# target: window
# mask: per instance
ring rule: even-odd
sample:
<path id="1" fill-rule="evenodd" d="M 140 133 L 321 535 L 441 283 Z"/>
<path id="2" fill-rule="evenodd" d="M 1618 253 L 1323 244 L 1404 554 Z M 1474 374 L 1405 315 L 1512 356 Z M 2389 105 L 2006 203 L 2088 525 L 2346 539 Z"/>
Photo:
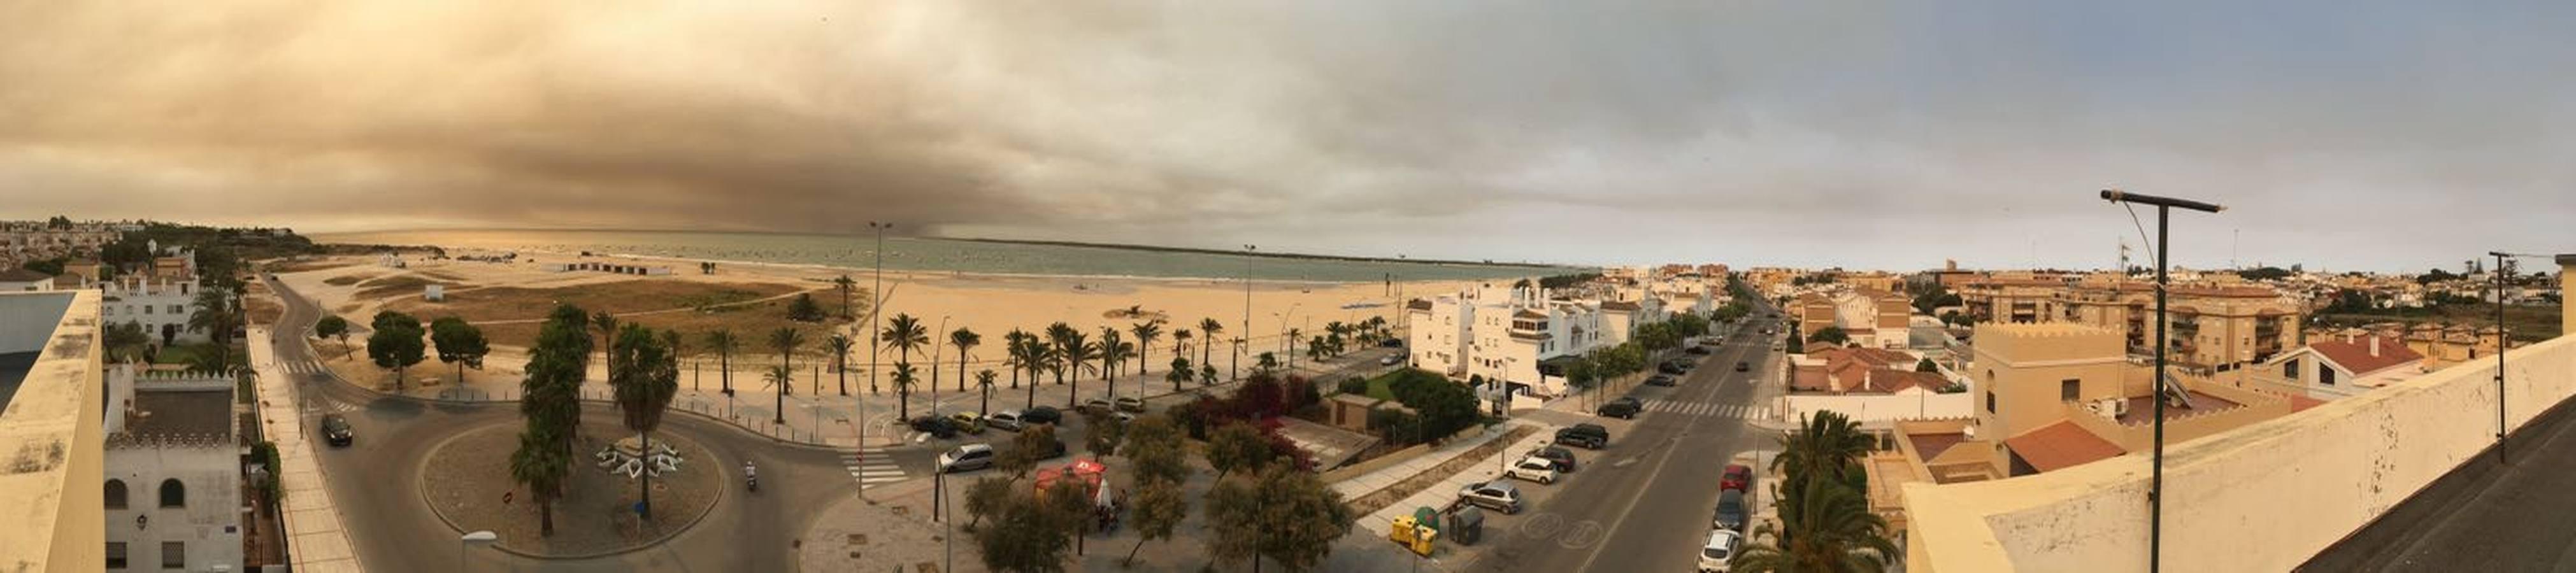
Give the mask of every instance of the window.
<path id="1" fill-rule="evenodd" d="M 126 509 L 128 506 L 126 485 L 121 480 L 111 479 L 103 485 L 103 496 L 106 509 Z"/>
<path id="2" fill-rule="evenodd" d="M 165 569 L 183 569 L 186 563 L 184 546 L 183 542 L 173 542 L 163 542 L 161 555 L 162 559 L 161 567 Z"/>
<path id="3" fill-rule="evenodd" d="M 2066 379 L 2061 381 L 2060 393 L 2061 395 L 2061 401 L 2070 402 L 2078 400 L 2080 393 L 2080 379 Z"/>
<path id="4" fill-rule="evenodd" d="M 182 305 L 170 305 L 167 312 L 174 315 L 185 314 L 185 312 Z"/>
<path id="5" fill-rule="evenodd" d="M 1997 412 L 1997 401 L 1996 394 L 1990 390 L 1986 394 L 1986 408 L 1989 413 L 1992 414 Z"/>
<path id="6" fill-rule="evenodd" d="M 2285 361 L 2281 375 L 2285 378 L 2294 381 L 2299 380 L 2299 362 L 2296 358 Z"/>
<path id="7" fill-rule="evenodd" d="M 107 569 L 124 569 L 128 567 L 127 544 L 123 542 L 107 542 L 105 554 Z"/>
<path id="8" fill-rule="evenodd" d="M 151 305 L 143 305 L 144 314 L 149 315 L 154 314 L 155 307 Z"/>
<path id="9" fill-rule="evenodd" d="M 160 484 L 159 497 L 159 507 L 166 508 L 179 508 L 185 506 L 185 489 L 181 482 L 175 479 L 166 479 Z"/>
<path id="10" fill-rule="evenodd" d="M 2332 368 L 2320 368 L 2319 383 L 2323 385 L 2334 385 L 2336 382 L 2336 370 Z"/>

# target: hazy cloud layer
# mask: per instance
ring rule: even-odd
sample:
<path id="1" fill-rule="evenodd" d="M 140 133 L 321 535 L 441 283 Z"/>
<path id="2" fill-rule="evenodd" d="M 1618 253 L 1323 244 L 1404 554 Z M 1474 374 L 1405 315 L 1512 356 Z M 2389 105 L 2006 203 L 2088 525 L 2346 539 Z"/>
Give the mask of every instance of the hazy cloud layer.
<path id="1" fill-rule="evenodd" d="M 2346 3 L 2073 6 L 2055 2 L 1908 5 L 1419 2 L 1401 3 L 467 3 L 246 1 L 215 5 L 0 1 L 0 215 L 89 214 L 280 224 L 313 230 L 456 226 L 578 226 L 845 231 L 877 218 L 942 233 L 1433 256 L 1599 262 L 1681 259 L 1915 268 L 1952 256 L 1971 266 L 2108 265 L 2115 240 L 2136 235 L 2126 214 L 2089 197 L 2100 186 L 2211 199 L 2234 209 L 2178 223 L 2178 263 L 2225 264 L 2237 229 L 2239 259 L 2387 269 L 2456 261 L 2493 247 L 2576 252 L 2576 11 L 2564 3 L 2462 8 Z"/>

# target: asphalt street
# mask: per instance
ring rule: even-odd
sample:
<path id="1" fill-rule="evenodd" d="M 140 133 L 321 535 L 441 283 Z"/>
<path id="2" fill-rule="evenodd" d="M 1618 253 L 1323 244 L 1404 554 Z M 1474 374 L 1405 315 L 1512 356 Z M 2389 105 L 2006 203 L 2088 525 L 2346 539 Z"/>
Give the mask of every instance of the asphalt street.
<path id="1" fill-rule="evenodd" d="M 1710 531 L 1722 468 L 1735 454 L 1769 443 L 1770 436 L 1740 419 L 1710 414 L 1663 411 L 1643 414 L 1632 424 L 1604 423 L 1613 429 L 1613 445 L 1599 452 L 1575 449 L 1580 465 L 1567 479 L 1553 485 L 1521 484 L 1532 505 L 1519 516 L 1488 513 L 1488 549 L 1460 568 L 1472 571 L 1558 572 L 1573 571 L 1686 571 L 1695 568 L 1697 552 Z M 1641 386 L 1629 394 L 1640 399 L 1752 406 L 1760 374 L 1774 367 L 1768 337 L 1759 333 L 1775 321 L 1753 319 L 1673 388 Z M 1737 361 L 1752 363 L 1749 372 L 1734 372 Z M 1770 310 L 1757 305 L 1755 317 Z"/>

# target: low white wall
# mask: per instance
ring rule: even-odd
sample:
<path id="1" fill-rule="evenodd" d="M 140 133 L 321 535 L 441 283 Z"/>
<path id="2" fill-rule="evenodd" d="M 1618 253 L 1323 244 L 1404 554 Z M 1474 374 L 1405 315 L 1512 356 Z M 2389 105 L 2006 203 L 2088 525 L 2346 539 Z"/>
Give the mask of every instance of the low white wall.
<path id="1" fill-rule="evenodd" d="M 1904 420 L 1961 418 L 1973 415 L 1971 393 L 1965 392 L 1946 394 L 1925 392 L 1884 395 L 1790 395 L 1785 397 L 1790 421 L 1802 419 L 1816 412 L 1827 410 L 1837 412 L 1859 422 L 1880 422 Z"/>
<path id="2" fill-rule="evenodd" d="M 2164 565 L 2172 571 L 2285 571 L 2299 565 L 2494 443 L 2496 398 L 2492 362 L 2478 360 L 2298 413 L 2168 447 L 2165 466 Z M 2143 452 L 2036 476 L 1954 485 L 1907 484 L 1906 507 L 1915 526 L 1909 549 L 1922 569 L 1949 572 L 1996 571 L 2143 571 L 2147 569 L 2149 460 Z M 2509 425 L 2517 427 L 2576 393 L 2576 337 L 2563 337 L 2508 353 L 2505 411 Z"/>

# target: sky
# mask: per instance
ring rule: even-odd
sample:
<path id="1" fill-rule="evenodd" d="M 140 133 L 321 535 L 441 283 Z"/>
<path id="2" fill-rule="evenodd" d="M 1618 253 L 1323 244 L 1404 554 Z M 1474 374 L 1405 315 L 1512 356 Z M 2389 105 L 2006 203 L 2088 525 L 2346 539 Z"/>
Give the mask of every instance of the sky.
<path id="1" fill-rule="evenodd" d="M 2227 212 L 2175 214 L 2173 262 L 2196 267 L 2264 263 L 2362 271 L 2452 267 L 2487 250 L 2576 251 L 2576 5 L 2548 2 L 1418 2 L 384 2 L 368 0 L 157 3 L 0 0 L 0 218 L 139 218 L 290 227 L 306 232 L 434 228 L 595 228 L 855 232 L 874 219 L 923 235 L 1098 241 L 1345 254 L 1623 264 L 1681 261 L 1864 268 L 2110 267 L 2119 242 L 2144 243 L 2128 211 L 2097 199 L 2103 187 L 2216 202 Z"/>

